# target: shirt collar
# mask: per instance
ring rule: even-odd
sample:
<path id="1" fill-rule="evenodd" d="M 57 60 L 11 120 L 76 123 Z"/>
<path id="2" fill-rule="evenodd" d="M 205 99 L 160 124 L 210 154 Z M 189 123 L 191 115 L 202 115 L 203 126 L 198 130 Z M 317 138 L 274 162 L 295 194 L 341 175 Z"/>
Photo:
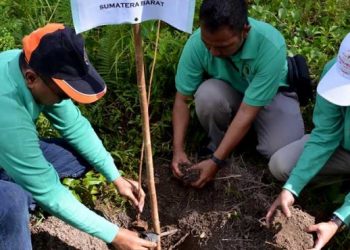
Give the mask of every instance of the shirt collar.
<path id="1" fill-rule="evenodd" d="M 249 18 L 249 23 L 251 27 L 248 33 L 248 35 L 243 45 L 243 48 L 236 54 L 230 57 L 235 62 L 237 62 L 241 60 L 252 59 L 256 58 L 258 50 L 257 41 L 257 35 L 256 28 L 251 20 L 251 18 Z"/>

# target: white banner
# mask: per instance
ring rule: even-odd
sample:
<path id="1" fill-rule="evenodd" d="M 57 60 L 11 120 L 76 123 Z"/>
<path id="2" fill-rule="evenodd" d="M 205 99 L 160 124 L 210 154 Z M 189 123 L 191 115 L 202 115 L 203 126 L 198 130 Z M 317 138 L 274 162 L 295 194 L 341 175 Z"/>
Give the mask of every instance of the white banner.
<path id="1" fill-rule="evenodd" d="M 114 24 L 129 23 L 133 24 L 154 19 L 159 19 L 166 22 L 171 25 L 180 30 L 190 33 L 192 32 L 194 12 L 195 8 L 195 0 L 113 0 L 71 0 L 71 4 L 74 24 L 77 33 L 80 33 L 98 26 L 105 25 Z"/>

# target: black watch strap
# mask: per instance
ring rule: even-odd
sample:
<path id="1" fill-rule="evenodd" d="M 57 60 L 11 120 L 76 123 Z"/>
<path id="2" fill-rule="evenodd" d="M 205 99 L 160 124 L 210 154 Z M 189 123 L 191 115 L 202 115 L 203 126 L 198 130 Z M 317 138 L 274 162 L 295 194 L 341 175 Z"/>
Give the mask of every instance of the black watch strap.
<path id="1" fill-rule="evenodd" d="M 338 227 L 338 232 L 339 232 L 343 231 L 346 227 L 346 225 L 337 215 L 333 214 L 330 220 L 331 221 L 335 223 Z"/>
<path id="2" fill-rule="evenodd" d="M 210 159 L 220 168 L 224 166 L 226 162 L 225 160 L 222 160 L 218 158 L 213 154 Z"/>

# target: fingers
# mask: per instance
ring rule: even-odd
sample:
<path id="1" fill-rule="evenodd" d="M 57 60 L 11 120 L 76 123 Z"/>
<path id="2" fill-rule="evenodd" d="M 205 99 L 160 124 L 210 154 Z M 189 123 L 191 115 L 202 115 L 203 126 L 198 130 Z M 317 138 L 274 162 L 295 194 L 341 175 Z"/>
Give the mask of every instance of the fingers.
<path id="1" fill-rule="evenodd" d="M 130 249 L 147 250 L 155 248 L 158 245 L 154 242 L 148 241 L 139 237 L 139 235 L 135 232 L 122 228 L 120 228 L 120 230 L 116 237 L 113 239 L 112 244 L 115 248 L 120 249 Z"/>
<path id="2" fill-rule="evenodd" d="M 143 244 L 141 245 L 143 246 L 147 248 L 147 249 L 152 248 L 153 248 L 157 247 L 157 243 L 141 239 L 143 241 L 139 243 Z"/>
<path id="3" fill-rule="evenodd" d="M 143 210 L 145 201 L 145 196 L 146 196 L 142 188 L 141 187 L 141 191 L 139 196 L 138 199 L 139 204 L 138 207 L 140 214 Z"/>
<path id="4" fill-rule="evenodd" d="M 313 250 L 321 250 L 323 246 L 324 246 L 326 242 L 325 243 L 322 237 L 320 232 L 320 228 L 319 224 L 315 224 L 317 225 L 312 225 L 307 228 L 306 229 L 305 231 L 309 233 L 316 232 L 317 234 L 317 240 L 316 238 L 314 248 L 310 249 Z"/>
<path id="5" fill-rule="evenodd" d="M 200 169 L 201 171 L 202 167 L 201 168 L 200 163 L 198 163 L 194 165 L 189 168 L 189 170 L 193 170 Z"/>
<path id="6" fill-rule="evenodd" d="M 133 187 L 132 190 L 133 194 L 137 200 L 137 204 L 139 205 L 136 205 L 136 203 L 134 203 L 137 207 L 140 213 L 143 211 L 144 204 L 145 200 L 145 196 L 146 196 L 144 191 L 140 185 L 139 187 L 139 183 L 135 181 L 131 181 L 132 187 Z"/>
<path id="7" fill-rule="evenodd" d="M 144 249 L 148 250 L 148 249 L 157 247 L 157 243 L 153 242 L 140 238 L 139 239 L 138 237 L 137 242 L 138 245 L 144 247 L 139 249 Z"/>
<path id="8" fill-rule="evenodd" d="M 308 229 L 307 227 L 305 231 L 309 233 L 313 232 L 317 232 L 319 228 L 318 225 L 312 225 L 308 227 Z"/>
<path id="9" fill-rule="evenodd" d="M 195 188 L 203 188 L 208 181 L 205 177 L 201 177 L 201 175 L 198 180 L 195 182 L 191 183 L 191 186 Z"/>
<path id="10" fill-rule="evenodd" d="M 277 207 L 277 204 L 274 202 L 271 206 L 269 210 L 268 211 L 267 215 L 266 216 L 266 221 L 268 226 L 270 225 L 272 217 Z"/>
<path id="11" fill-rule="evenodd" d="M 203 186 L 207 183 L 205 181 L 200 180 L 196 181 L 196 182 L 191 184 L 191 186 L 195 188 L 199 188 L 199 189 L 203 187 L 205 187 Z"/>
<path id="12" fill-rule="evenodd" d="M 318 238 L 316 241 L 315 245 L 313 249 L 316 250 L 321 250 L 322 248 L 325 244 L 326 243 L 322 240 L 324 239 Z"/>
<path id="13" fill-rule="evenodd" d="M 282 204 L 281 207 L 282 211 L 285 215 L 285 216 L 289 218 L 290 216 L 291 218 L 291 213 L 289 208 L 287 204 Z"/>
<path id="14" fill-rule="evenodd" d="M 124 195 L 129 199 L 138 210 L 140 212 L 142 212 L 144 206 L 145 194 L 141 186 L 140 188 L 138 182 L 129 179 L 125 179 L 129 185 L 128 186 Z"/>
<path id="15" fill-rule="evenodd" d="M 127 194 L 126 193 L 127 198 L 133 203 L 133 205 L 139 209 L 139 205 L 140 205 L 138 200 L 134 194 L 135 193 L 131 192 Z"/>
<path id="16" fill-rule="evenodd" d="M 144 247 L 145 247 L 145 249 L 153 248 L 157 247 L 157 243 L 143 239 L 138 236 L 140 235 L 137 235 L 137 240 L 136 240 L 138 245 Z"/>
<path id="17" fill-rule="evenodd" d="M 181 178 L 183 175 L 178 166 L 178 163 L 174 163 L 171 165 L 171 169 L 173 173 L 173 175 L 177 178 Z"/>

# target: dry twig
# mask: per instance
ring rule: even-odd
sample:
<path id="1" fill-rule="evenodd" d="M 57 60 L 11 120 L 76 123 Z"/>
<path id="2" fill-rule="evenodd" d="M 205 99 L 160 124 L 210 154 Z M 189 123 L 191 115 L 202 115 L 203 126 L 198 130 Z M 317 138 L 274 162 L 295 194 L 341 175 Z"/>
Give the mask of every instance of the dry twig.
<path id="1" fill-rule="evenodd" d="M 174 244 L 175 245 L 170 246 L 169 250 L 173 250 L 174 249 L 185 241 L 185 240 L 190 234 L 189 232 L 185 234 L 179 241 Z"/>

